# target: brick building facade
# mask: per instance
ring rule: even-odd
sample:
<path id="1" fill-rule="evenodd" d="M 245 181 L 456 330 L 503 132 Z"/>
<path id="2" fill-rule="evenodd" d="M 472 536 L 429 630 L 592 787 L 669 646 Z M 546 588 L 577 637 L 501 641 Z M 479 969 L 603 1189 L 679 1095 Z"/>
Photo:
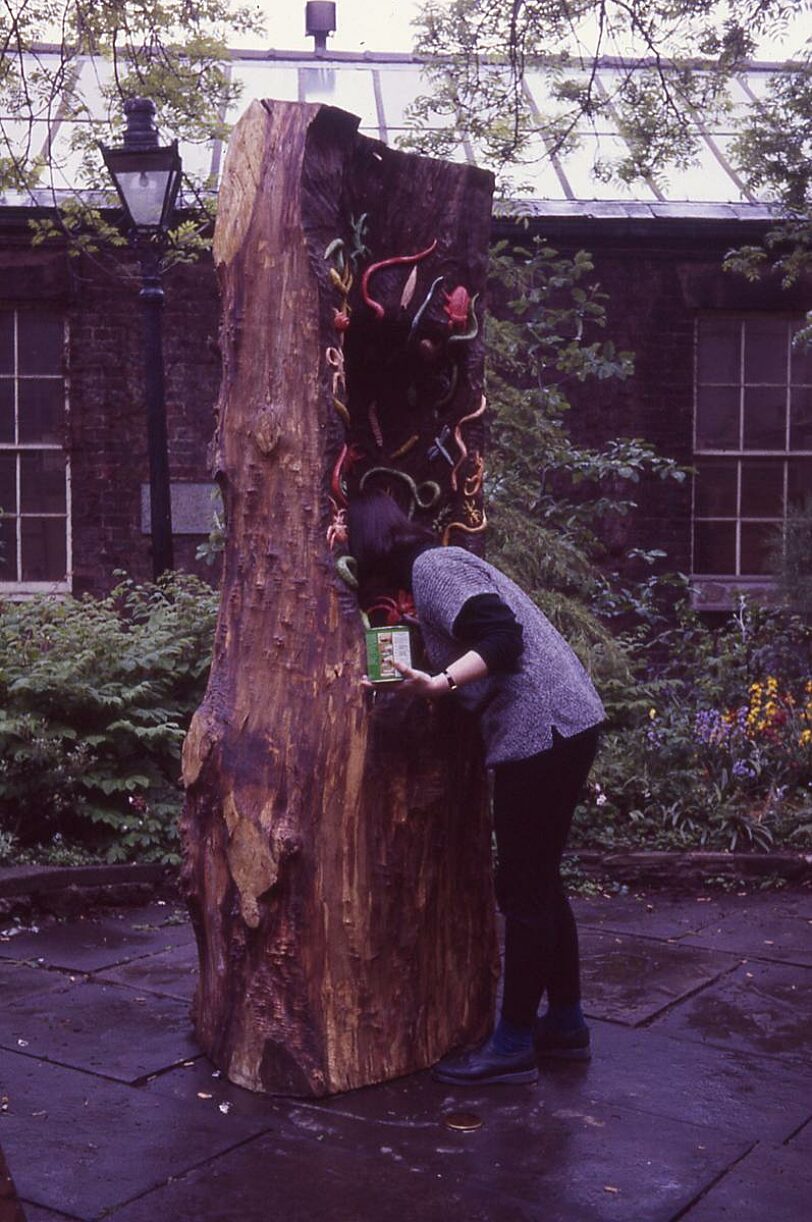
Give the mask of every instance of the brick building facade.
<path id="1" fill-rule="evenodd" d="M 137 271 L 123 262 L 118 275 L 114 266 L 88 257 L 70 258 L 59 248 L 33 248 L 26 228 L 8 224 L 0 229 L 0 397 L 0 435 L 5 443 L 0 455 L 0 487 L 4 493 L 0 566 L 0 592 L 17 595 L 44 590 L 100 593 L 109 589 L 121 569 L 138 579 L 148 579 L 152 573 L 147 496 L 148 469 L 143 347 Z M 209 262 L 174 268 L 165 278 L 164 352 L 176 567 L 211 578 L 213 570 L 194 558 L 197 545 L 207 536 L 215 511 L 207 459 L 219 380 L 217 292 L 213 270 Z"/>

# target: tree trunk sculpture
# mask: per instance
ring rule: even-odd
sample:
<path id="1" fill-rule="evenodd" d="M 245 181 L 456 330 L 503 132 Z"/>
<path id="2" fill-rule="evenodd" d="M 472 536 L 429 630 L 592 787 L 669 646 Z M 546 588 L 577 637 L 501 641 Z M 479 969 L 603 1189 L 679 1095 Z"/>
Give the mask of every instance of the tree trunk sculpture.
<path id="1" fill-rule="evenodd" d="M 396 622 L 410 609 L 402 591 L 358 591 L 344 531 L 345 504 L 361 488 L 384 487 L 446 542 L 478 546 L 484 524 L 481 494 L 483 421 L 481 320 L 492 181 L 483 171 L 397 152 L 357 134 L 357 119 L 331 107 L 254 101 L 231 135 L 215 236 L 215 261 L 221 286 L 223 375 L 213 459 L 228 521 L 220 614 L 209 687 L 185 743 L 184 881 L 201 957 L 194 1018 L 201 1046 L 233 1083 L 270 1093 L 319 1097 L 424 1068 L 454 1046 L 480 1038 L 491 1019 L 496 964 L 486 791 L 476 730 L 448 700 L 434 707 L 384 691 L 371 702 L 358 685 L 365 666 L 360 598 L 372 622 Z"/>

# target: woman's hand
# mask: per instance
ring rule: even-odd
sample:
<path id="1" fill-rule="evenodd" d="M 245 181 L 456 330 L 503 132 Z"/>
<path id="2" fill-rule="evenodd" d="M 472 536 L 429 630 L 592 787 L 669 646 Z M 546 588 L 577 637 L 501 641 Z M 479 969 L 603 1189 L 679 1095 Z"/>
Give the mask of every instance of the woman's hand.
<path id="1" fill-rule="evenodd" d="M 394 662 L 395 667 L 403 677 L 403 682 L 397 686 L 420 696 L 431 698 L 436 698 L 450 691 L 447 680 L 442 674 L 434 676 L 420 670 L 412 669 L 402 663 Z"/>
<path id="2" fill-rule="evenodd" d="M 401 663 L 395 662 L 394 667 L 403 675 L 403 681 L 383 684 L 373 684 L 365 673 L 360 680 L 362 688 L 375 692 L 382 690 L 410 692 L 417 695 L 429 698 L 436 698 L 445 694 L 450 690 L 447 681 L 443 675 L 433 676 L 425 672 L 410 668 Z"/>

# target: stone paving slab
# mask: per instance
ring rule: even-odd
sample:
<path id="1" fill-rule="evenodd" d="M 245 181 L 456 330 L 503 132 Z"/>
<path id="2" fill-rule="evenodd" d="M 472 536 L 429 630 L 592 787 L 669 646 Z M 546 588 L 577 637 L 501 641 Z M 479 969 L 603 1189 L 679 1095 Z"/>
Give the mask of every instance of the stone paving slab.
<path id="1" fill-rule="evenodd" d="M 610 895 L 587 899 L 573 898 L 572 904 L 579 927 L 594 928 L 668 940 L 699 934 L 711 926 L 730 919 L 740 918 L 743 928 L 759 928 L 763 920 L 780 916 L 812 921 L 812 896 L 794 891 L 782 892 L 763 893 L 728 893 L 677 898 L 655 892 L 642 894 Z"/>
<path id="2" fill-rule="evenodd" d="M 0 995 L 5 1005 L 17 1000 L 64 987 L 68 978 L 58 972 L 22 964 L 0 962 Z"/>
<path id="3" fill-rule="evenodd" d="M 804 1153 L 812 1166 L 812 1121 L 808 1121 L 805 1125 L 796 1132 L 787 1143 L 788 1148 Z"/>
<path id="4" fill-rule="evenodd" d="M 601 1022 L 592 1025 L 595 1054 L 590 1064 L 548 1062 L 537 1085 L 526 1094 L 555 1114 L 582 1111 L 598 1105 L 617 1106 L 661 1117 L 678 1120 L 778 1143 L 789 1138 L 809 1116 L 812 1097 L 812 1071 L 784 1068 L 778 1084 L 774 1063 L 764 1058 L 683 1043 L 646 1031 Z M 418 1074 L 304 1105 L 385 1128 L 392 1125 L 423 1124 L 438 1113 L 438 1087 L 427 1074 Z M 168 1096 L 193 1108 L 214 1108 L 227 1101 L 234 1115 L 261 1115 L 268 1101 L 264 1097 L 232 1085 L 202 1056 L 187 1066 L 175 1068 L 148 1081 L 143 1088 L 150 1093 Z M 475 1102 L 484 1115 L 501 1101 L 490 1092 L 479 1093 Z M 457 1092 L 457 1105 L 468 1111 L 469 1091 Z"/>
<path id="5" fill-rule="evenodd" d="M 812 1025 L 809 1018 L 812 1008 L 812 969 L 781 964 L 764 964 L 752 960 L 741 964 L 731 973 L 655 1020 L 652 1030 L 679 1039 L 782 1058 L 783 1063 L 793 1062 L 808 1069 L 812 1050 Z"/>
<path id="6" fill-rule="evenodd" d="M 461 1106 L 458 1096 L 437 1084 L 431 1084 L 429 1111 L 406 1122 L 396 1117 L 388 1126 L 371 1126 L 330 1109 L 290 1106 L 286 1128 L 257 1139 L 112 1214 L 123 1222 L 200 1219 L 216 1200 L 224 1217 L 247 1222 L 267 1222 L 269 1199 L 286 1222 L 326 1217 L 344 1222 L 361 1219 L 418 1218 L 423 1222 L 450 1222 L 475 1219 L 503 1222 L 534 1219 L 567 1220 L 647 1218 L 647 1222 L 670 1219 L 753 1143 L 667 1119 L 653 1126 L 649 1117 L 605 1105 L 553 1113 L 532 1088 L 513 1088 L 465 1099 L 465 1108 L 481 1112 L 484 1124 L 476 1133 L 453 1133 L 442 1127 L 442 1112 Z"/>
<path id="7" fill-rule="evenodd" d="M 752 912 L 746 911 L 724 916 L 721 920 L 712 922 L 698 933 L 687 935 L 682 944 L 704 947 L 758 958 L 812 966 L 812 917 L 785 913 L 761 912 L 754 921 Z"/>
<path id="8" fill-rule="evenodd" d="M 188 926 L 180 925 L 155 926 L 136 919 L 119 921 L 112 917 L 100 918 L 81 918 L 77 921 L 40 926 L 37 932 L 23 933 L 0 943 L 0 958 L 18 961 L 36 960 L 50 966 L 78 972 L 92 972 L 188 943 L 190 934 Z M 139 924 L 147 924 L 146 928 L 135 928 Z"/>
<path id="9" fill-rule="evenodd" d="M 648 1021 L 663 1010 L 720 977 L 738 961 L 735 957 L 698 948 L 686 948 L 681 945 L 618 934 L 601 933 L 585 930 L 580 937 L 584 1010 L 593 1018 L 606 1018 L 632 1026 Z"/>
<path id="10" fill-rule="evenodd" d="M 812 1195 L 812 1167 L 807 1157 L 786 1147 L 759 1146 L 723 1176 L 685 1216 L 691 1222 L 760 1222 L 799 1222 L 810 1214 L 810 1199 Z"/>
<path id="11" fill-rule="evenodd" d="M 84 1219 L 97 1218 L 101 1212 L 130 1199 L 278 1124 L 278 1113 L 267 1099 L 264 1118 L 243 1118 L 214 1111 L 192 1111 L 185 1105 L 166 1098 L 157 1099 L 140 1090 L 11 1052 L 3 1057 L 2 1072 L 10 1109 L 0 1117 L 0 1135 L 21 1201 Z M 171 1222 L 171 1215 L 154 1214 L 151 1222 Z"/>
<path id="12" fill-rule="evenodd" d="M 579 929 L 595 929 L 664 939 L 679 939 L 691 933 L 697 933 L 714 919 L 721 919 L 727 910 L 716 899 L 694 898 L 689 902 L 655 894 L 638 894 L 634 895 L 611 895 L 587 899 L 574 898 L 571 902 Z"/>
<path id="13" fill-rule="evenodd" d="M 94 975 L 94 980 L 113 982 L 133 988 L 143 993 L 155 993 L 191 1002 L 196 987 L 198 975 L 198 953 L 195 945 L 183 944 L 165 952 L 138 959 L 119 967 L 103 971 Z"/>
<path id="14" fill-rule="evenodd" d="M 0 1222 L 26 1222 L 22 1209 L 19 1203 L 14 1184 L 1 1148 L 0 1149 Z"/>
<path id="15" fill-rule="evenodd" d="M 51 1061 L 126 1082 L 133 1082 L 156 1070 L 180 1062 L 200 1052 L 193 1039 L 187 1004 L 174 998 L 138 993 L 117 985 L 104 985 L 83 980 L 43 996 L 24 997 L 0 1010 L 0 1046 L 14 1050 L 23 1050 L 28 1057 L 42 1057 Z"/>
<path id="16" fill-rule="evenodd" d="M 24 1207 L 25 1211 L 25 1222 L 67 1222 L 82 1222 L 75 1215 L 59 1212 L 27 1202 Z"/>

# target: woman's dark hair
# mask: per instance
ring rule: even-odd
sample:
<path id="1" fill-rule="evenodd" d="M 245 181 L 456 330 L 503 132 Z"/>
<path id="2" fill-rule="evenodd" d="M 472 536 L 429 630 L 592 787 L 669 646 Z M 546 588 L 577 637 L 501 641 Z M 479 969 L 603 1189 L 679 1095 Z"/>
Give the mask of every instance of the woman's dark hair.
<path id="1" fill-rule="evenodd" d="M 408 586 L 411 563 L 418 552 L 437 545 L 437 539 L 429 530 L 412 521 L 400 508 L 391 496 L 383 492 L 373 492 L 353 498 L 348 505 L 347 518 L 350 553 L 357 561 L 359 576 L 362 580 L 375 576 Z"/>

